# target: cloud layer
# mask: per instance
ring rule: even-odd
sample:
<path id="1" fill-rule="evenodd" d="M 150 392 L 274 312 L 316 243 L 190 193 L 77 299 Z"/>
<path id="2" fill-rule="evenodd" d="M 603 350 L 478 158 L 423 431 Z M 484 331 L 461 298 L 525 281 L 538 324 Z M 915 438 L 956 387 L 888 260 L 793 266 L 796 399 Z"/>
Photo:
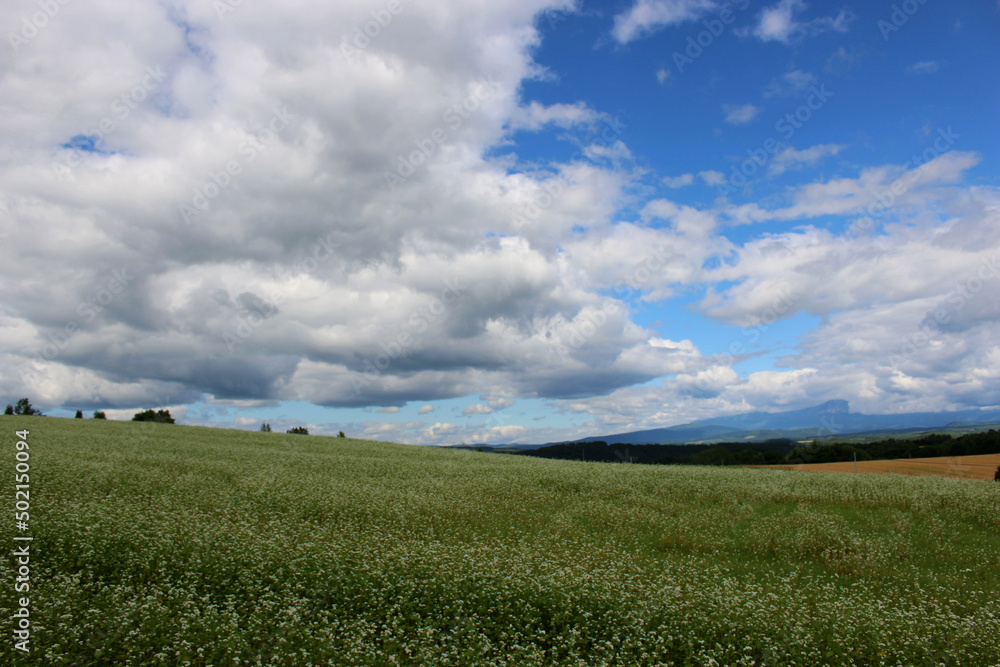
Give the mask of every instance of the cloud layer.
<path id="1" fill-rule="evenodd" d="M 535 18 L 544 11 L 572 9 L 567 1 L 421 2 L 300 4 L 134 1 L 69 4 L 0 63 L 0 213 L 4 292 L 0 301 L 0 392 L 44 405 L 122 410 L 153 405 L 267 405 L 290 401 L 349 408 L 374 407 L 387 416 L 416 401 L 427 420 L 357 424 L 367 436 L 420 442 L 546 439 L 674 423 L 712 414 L 849 398 L 857 409 L 937 409 L 995 402 L 1000 393 L 996 267 L 1000 214 L 996 189 L 965 184 L 983 156 L 956 149 L 946 127 L 926 138 L 928 149 L 907 164 L 851 165 L 787 189 L 779 200 L 738 205 L 720 196 L 692 205 L 649 193 L 652 180 L 673 191 L 716 186 L 729 177 L 713 169 L 652 176 L 636 155 L 644 139 L 629 135 L 627 119 L 572 98 L 548 105 L 526 96 L 524 85 L 549 76 L 532 58 L 541 40 Z M 699 19 L 720 7 L 710 0 L 638 0 L 607 28 L 622 45 L 662 27 Z M 847 29 L 849 15 L 804 19 L 805 2 L 784 0 L 757 15 L 747 35 L 786 44 L 804 36 Z M 738 333 L 721 349 L 667 328 L 639 323 L 642 308 L 684 297 L 691 310 Z M 839 160 L 847 143 L 782 144 L 759 177 L 771 178 Z M 577 434 L 515 423 L 508 408 L 523 399 L 544 399 L 566 414 L 586 416 Z M 739 363 L 773 353 L 773 329 L 796 316 L 818 322 L 771 370 L 741 373 Z M 555 133 L 576 152 L 550 160 L 519 158 L 518 137 Z M 799 95 L 816 81 L 807 71 L 790 69 L 761 92 L 766 101 Z M 752 123 L 763 107 L 748 102 L 723 108 L 727 132 Z M 467 429 L 427 402 L 469 397 L 459 416 L 493 420 Z M 20 25 L 22 7 L 0 8 L 3 25 Z M 767 233 L 740 238 L 733 229 L 773 224 Z M 822 220 L 828 215 L 849 221 L 842 228 Z M 934 71 L 923 61 L 912 72 Z"/>

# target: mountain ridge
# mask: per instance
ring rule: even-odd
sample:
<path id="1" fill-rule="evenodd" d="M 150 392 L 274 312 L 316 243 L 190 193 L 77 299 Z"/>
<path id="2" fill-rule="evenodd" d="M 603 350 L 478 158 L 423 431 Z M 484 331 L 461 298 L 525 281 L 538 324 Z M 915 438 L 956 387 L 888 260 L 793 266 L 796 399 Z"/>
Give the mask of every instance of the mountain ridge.
<path id="1" fill-rule="evenodd" d="M 974 424 L 1000 420 L 1000 409 L 991 409 L 883 414 L 850 413 L 849 401 L 834 399 L 809 408 L 778 412 L 754 412 L 703 419 L 667 427 L 588 437 L 570 441 L 557 441 L 574 443 L 604 441 L 610 444 L 678 444 L 743 440 L 760 440 L 785 437 L 795 439 L 815 438 L 864 431 L 943 427 L 966 422 Z"/>

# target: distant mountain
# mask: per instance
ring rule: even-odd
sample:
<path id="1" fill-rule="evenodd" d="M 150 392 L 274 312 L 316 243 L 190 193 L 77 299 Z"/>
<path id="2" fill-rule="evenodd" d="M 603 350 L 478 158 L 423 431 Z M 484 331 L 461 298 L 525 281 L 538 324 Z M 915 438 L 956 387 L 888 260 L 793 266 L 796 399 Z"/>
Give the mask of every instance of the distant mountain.
<path id="1" fill-rule="evenodd" d="M 943 427 L 966 423 L 1000 422 L 1000 410 L 968 410 L 949 412 L 934 412 L 870 415 L 850 412 L 848 402 L 843 400 L 831 400 L 815 407 L 783 412 L 757 412 L 700 420 L 670 427 L 583 438 L 572 442 L 605 441 L 610 444 L 619 443 L 642 444 L 675 444 L 788 438 L 799 440 L 849 433 Z"/>

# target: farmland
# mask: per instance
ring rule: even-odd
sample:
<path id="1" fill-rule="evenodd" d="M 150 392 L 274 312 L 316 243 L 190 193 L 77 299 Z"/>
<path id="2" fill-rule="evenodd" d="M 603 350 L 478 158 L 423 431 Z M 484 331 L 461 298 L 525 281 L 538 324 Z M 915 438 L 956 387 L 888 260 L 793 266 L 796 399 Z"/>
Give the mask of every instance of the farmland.
<path id="1" fill-rule="evenodd" d="M 1000 464 L 1000 454 L 984 455 L 861 461 L 857 462 L 857 473 L 865 474 L 933 475 L 966 479 L 993 480 L 995 472 Z M 776 465 L 771 468 L 813 472 L 830 472 L 855 473 L 855 466 L 854 462 L 836 462 L 832 463 Z"/>
<path id="2" fill-rule="evenodd" d="M 32 656 L 14 651 L 7 631 L 0 658 L 3 664 L 90 665 L 948 665 L 1000 665 L 1000 484 L 978 480 L 872 475 L 816 475 L 784 470 L 584 463 L 311 436 L 235 431 L 163 424 L 2 416 L 4 498 L 13 503 L 14 429 L 30 428 L 32 463 Z M 0 618 L 14 612 L 9 557 L 5 562 Z M 13 545 L 13 521 L 0 525 L 0 540 Z"/>

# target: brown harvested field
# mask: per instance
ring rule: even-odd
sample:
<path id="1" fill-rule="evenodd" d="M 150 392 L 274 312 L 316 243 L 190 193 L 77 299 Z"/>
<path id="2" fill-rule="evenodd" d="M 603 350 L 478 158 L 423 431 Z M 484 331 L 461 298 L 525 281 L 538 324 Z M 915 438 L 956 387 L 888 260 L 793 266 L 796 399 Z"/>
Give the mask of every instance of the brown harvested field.
<path id="1" fill-rule="evenodd" d="M 873 474 L 935 475 L 967 479 L 993 479 L 1000 462 L 1000 454 L 948 457 L 861 461 L 857 463 L 858 473 Z M 776 468 L 820 472 L 836 472 L 855 473 L 855 463 L 847 462 L 762 466 L 757 467 Z"/>

